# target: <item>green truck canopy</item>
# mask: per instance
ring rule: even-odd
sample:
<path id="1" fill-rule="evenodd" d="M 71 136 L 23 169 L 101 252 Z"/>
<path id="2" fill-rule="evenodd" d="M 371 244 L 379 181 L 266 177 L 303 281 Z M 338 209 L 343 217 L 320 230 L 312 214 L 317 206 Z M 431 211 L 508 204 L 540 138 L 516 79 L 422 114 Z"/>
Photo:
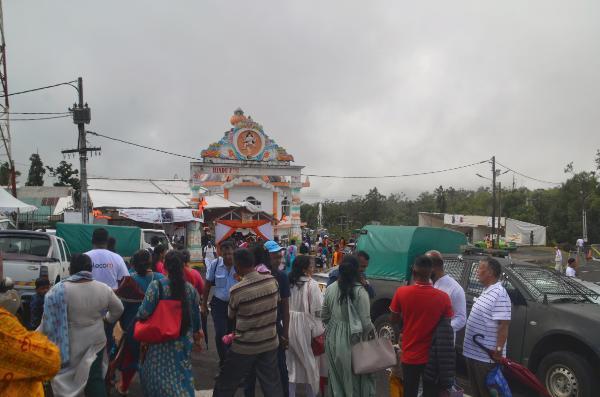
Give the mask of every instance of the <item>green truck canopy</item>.
<path id="1" fill-rule="evenodd" d="M 466 236 L 459 232 L 441 228 L 406 226 L 390 226 L 366 225 L 360 232 L 357 242 L 357 250 L 362 250 L 368 253 L 370 257 L 369 265 L 367 272 L 367 277 L 400 281 L 410 281 L 410 270 L 415 258 L 430 250 L 437 250 L 444 254 L 457 254 L 461 252 L 461 246 L 467 244 Z"/>
<path id="2" fill-rule="evenodd" d="M 107 230 L 110 237 L 114 237 L 117 243 L 116 248 L 117 253 L 124 257 L 130 257 L 141 248 L 142 229 L 138 227 L 119 226 L 115 226 L 92 224 L 73 224 L 57 223 L 56 228 L 56 235 L 64 239 L 72 253 L 83 253 L 92 249 L 91 243 L 93 231 L 99 228 L 103 228 Z"/>

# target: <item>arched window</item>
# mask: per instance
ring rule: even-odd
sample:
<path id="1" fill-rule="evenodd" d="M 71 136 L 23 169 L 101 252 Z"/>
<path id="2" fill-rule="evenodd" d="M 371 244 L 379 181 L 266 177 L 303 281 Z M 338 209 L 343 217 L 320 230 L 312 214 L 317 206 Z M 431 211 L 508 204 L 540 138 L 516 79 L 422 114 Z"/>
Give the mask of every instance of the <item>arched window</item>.
<path id="1" fill-rule="evenodd" d="M 246 202 L 250 203 L 259 208 L 261 207 L 261 202 L 252 196 L 248 196 L 245 200 Z"/>
<path id="2" fill-rule="evenodd" d="M 281 207 L 282 215 L 289 216 L 290 214 L 290 202 L 286 196 L 281 202 Z"/>

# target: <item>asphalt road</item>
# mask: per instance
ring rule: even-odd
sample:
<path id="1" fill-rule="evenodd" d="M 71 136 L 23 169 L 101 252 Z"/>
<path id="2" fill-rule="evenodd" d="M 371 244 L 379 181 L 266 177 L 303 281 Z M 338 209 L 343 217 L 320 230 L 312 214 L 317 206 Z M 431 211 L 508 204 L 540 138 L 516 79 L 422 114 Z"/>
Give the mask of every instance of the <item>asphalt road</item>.
<path id="1" fill-rule="evenodd" d="M 579 266 L 578 275 L 582 280 L 596 283 L 600 282 L 600 261 L 593 260 Z"/>

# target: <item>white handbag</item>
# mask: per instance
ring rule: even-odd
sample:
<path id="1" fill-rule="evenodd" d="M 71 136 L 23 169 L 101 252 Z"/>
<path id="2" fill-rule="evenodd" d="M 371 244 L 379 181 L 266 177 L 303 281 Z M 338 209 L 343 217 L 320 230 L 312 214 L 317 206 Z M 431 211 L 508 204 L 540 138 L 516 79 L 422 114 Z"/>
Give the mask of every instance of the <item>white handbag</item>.
<path id="1" fill-rule="evenodd" d="M 371 340 L 361 341 L 354 345 L 351 352 L 353 373 L 357 375 L 374 373 L 397 365 L 397 355 L 390 340 L 386 338 L 381 338 L 377 337 Z"/>

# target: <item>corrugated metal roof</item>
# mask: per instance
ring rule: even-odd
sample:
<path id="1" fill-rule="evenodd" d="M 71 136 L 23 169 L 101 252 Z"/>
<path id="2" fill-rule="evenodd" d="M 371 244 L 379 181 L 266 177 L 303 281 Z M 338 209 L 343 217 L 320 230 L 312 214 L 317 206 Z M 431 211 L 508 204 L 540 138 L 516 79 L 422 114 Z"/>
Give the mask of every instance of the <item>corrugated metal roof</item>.
<path id="1" fill-rule="evenodd" d="M 68 186 L 25 186 L 17 188 L 17 196 L 19 199 L 32 198 L 53 198 L 66 197 L 71 195 L 72 188 Z"/>
<path id="2" fill-rule="evenodd" d="M 184 208 L 189 207 L 189 202 L 191 198 L 191 191 L 188 181 L 180 180 L 127 179 L 95 178 L 90 178 L 88 181 L 88 191 L 94 208 Z"/>

